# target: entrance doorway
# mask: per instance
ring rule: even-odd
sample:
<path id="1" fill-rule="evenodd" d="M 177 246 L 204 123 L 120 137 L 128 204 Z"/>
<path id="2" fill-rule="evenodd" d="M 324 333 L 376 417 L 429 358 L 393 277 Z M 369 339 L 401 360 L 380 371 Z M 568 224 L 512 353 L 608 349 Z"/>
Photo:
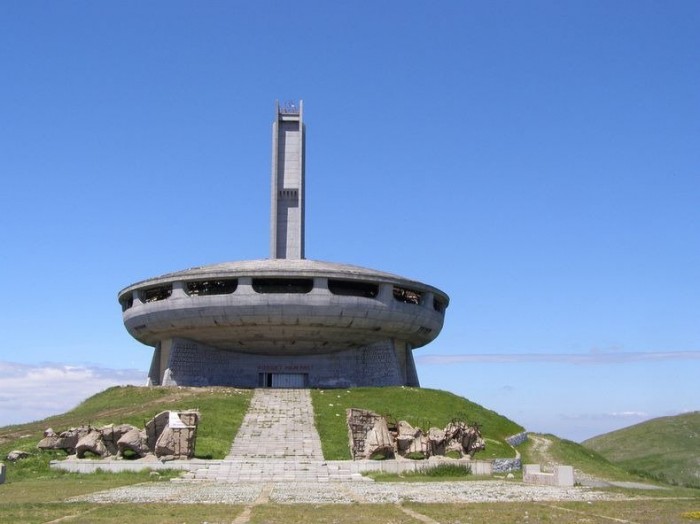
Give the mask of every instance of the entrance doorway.
<path id="1" fill-rule="evenodd" d="M 304 373 L 259 373 L 259 383 L 260 387 L 277 388 L 303 388 L 307 387 L 308 379 L 308 374 Z"/>

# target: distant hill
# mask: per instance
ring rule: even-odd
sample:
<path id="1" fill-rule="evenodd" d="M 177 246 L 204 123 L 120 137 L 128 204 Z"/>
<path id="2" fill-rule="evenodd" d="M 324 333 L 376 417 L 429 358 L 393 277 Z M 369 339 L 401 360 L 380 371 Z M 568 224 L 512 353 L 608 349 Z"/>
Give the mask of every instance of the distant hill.
<path id="1" fill-rule="evenodd" d="M 610 461 L 626 469 L 655 479 L 674 484 L 700 488 L 700 410 L 690 413 L 669 417 L 658 418 L 589 439 L 582 443 L 586 447 L 597 452 Z"/>

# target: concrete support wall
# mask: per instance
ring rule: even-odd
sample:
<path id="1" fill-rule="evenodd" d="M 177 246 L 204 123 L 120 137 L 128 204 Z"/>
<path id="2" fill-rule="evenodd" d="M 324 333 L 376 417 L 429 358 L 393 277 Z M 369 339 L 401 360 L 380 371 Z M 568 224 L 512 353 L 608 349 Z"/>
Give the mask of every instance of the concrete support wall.
<path id="1" fill-rule="evenodd" d="M 266 386 L 260 380 L 268 374 L 304 375 L 305 387 L 336 388 L 367 386 L 385 386 L 414 385 L 415 377 L 409 382 L 406 377 L 416 373 L 407 370 L 405 364 L 399 361 L 393 340 L 389 340 L 355 349 L 311 355 L 296 355 L 282 356 L 258 355 L 221 350 L 184 339 L 175 338 L 161 343 L 161 360 L 164 346 L 169 348 L 168 364 L 162 368 L 157 381 L 151 378 L 152 383 L 167 386 L 222 386 L 255 387 Z M 402 343 L 401 352 L 409 358 L 413 368 L 413 358 Z"/>
<path id="2" fill-rule="evenodd" d="M 148 379 L 148 385 L 163 385 L 163 377 L 165 372 L 168 368 L 171 354 L 172 344 L 172 339 L 167 339 L 162 341 L 155 347 L 149 372 Z"/>

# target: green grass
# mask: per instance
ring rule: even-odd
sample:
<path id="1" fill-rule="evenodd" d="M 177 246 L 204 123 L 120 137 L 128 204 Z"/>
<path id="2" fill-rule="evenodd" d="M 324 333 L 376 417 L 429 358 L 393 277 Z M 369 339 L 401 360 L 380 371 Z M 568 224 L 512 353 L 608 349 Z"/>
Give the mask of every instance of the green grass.
<path id="1" fill-rule="evenodd" d="M 441 464 L 436 467 L 420 471 L 414 471 L 397 474 L 378 472 L 369 472 L 364 475 L 379 482 L 418 482 L 441 481 L 462 481 L 472 479 L 483 480 L 483 477 L 471 477 L 471 469 L 469 465 L 451 464 L 446 464 Z"/>
<path id="2" fill-rule="evenodd" d="M 640 524 L 692 524 L 684 514 L 698 508 L 700 499 L 689 499 L 681 500 L 674 499 L 645 499 L 613 501 L 579 502 L 540 502 L 484 503 L 460 504 L 429 504 L 407 503 L 403 505 L 442 524 L 490 523 L 488 524 L 535 523 L 567 524 L 625 522 Z"/>
<path id="3" fill-rule="evenodd" d="M 150 505 L 146 513 L 141 505 L 119 504 L 102 505 L 86 504 L 64 504 L 66 498 L 131 484 L 166 481 L 181 473 L 173 471 L 159 471 L 156 476 L 147 471 L 139 472 L 78 474 L 49 469 L 49 461 L 66 457 L 64 451 L 39 451 L 36 446 L 46 428 L 51 427 L 57 432 L 84 424 L 96 426 L 125 423 L 143 427 L 146 421 L 159 412 L 170 409 L 199 409 L 202 417 L 198 430 L 195 456 L 201 458 L 224 458 L 249 406 L 252 391 L 229 388 L 142 388 L 129 386 L 111 388 L 91 397 L 69 412 L 40 421 L 0 428 L 0 456 L 4 457 L 10 450 L 19 449 L 32 453 L 30 457 L 14 463 L 6 462 L 6 483 L 0 486 L 0 522 L 45 522 L 66 517 L 72 522 L 201 522 L 201 511 L 192 506 Z M 234 506 L 207 506 L 206 512 L 218 521 L 232 520 L 242 508 Z"/>
<path id="4" fill-rule="evenodd" d="M 57 522 L 62 519 L 73 524 L 90 524 L 136 522 L 140 524 L 173 524 L 211 522 L 232 522 L 243 510 L 242 506 L 215 504 L 208 505 L 182 504 L 148 504 L 147 508 L 138 504 L 112 504 L 62 503 L 4 504 L 0 501 L 0 518 L 2 522 L 35 523 Z"/>
<path id="5" fill-rule="evenodd" d="M 41 523 L 60 520 L 77 523 L 141 522 L 146 523 L 231 522 L 245 510 L 241 505 L 207 504 L 112 504 L 64 503 L 67 498 L 136 483 L 168 481 L 176 472 L 162 472 L 153 477 L 149 472 L 74 474 L 48 469 L 49 459 L 63 457 L 63 452 L 38 452 L 35 447 L 45 428 L 51 425 L 56 431 L 86 423 L 97 425 L 126 422 L 141 426 L 145 420 L 165 409 L 199 408 L 203 416 L 197 447 L 197 456 L 221 457 L 225 454 L 248 406 L 251 392 L 225 388 L 111 388 L 89 399 L 68 413 L 41 421 L 0 429 L 0 454 L 13 449 L 25 449 L 34 455 L 15 464 L 7 463 L 7 482 L 0 486 L 0 522 Z M 363 504 L 348 500 L 343 505 L 276 504 L 270 503 L 253 506 L 249 511 L 251 523 L 312 522 L 346 524 L 370 522 L 402 523 L 421 522 L 415 515 L 423 515 L 442 523 L 487 522 L 497 524 L 516 522 L 556 522 L 560 524 L 587 522 L 608 522 L 612 517 L 642 524 L 691 522 L 700 510 L 700 491 L 675 488 L 633 500 L 598 502 L 431 504 Z M 347 431 L 345 427 L 345 406 L 362 407 L 407 420 L 414 425 L 443 425 L 455 416 L 480 423 L 493 453 L 502 456 L 512 455 L 512 450 L 502 443 L 502 438 L 522 430 L 518 425 L 482 407 L 445 392 L 397 388 L 313 392 L 315 405 L 325 404 L 320 422 L 338 435 L 336 447 L 347 454 Z M 547 436 L 553 441 L 548 452 L 559 460 L 591 471 L 609 474 L 614 466 L 595 453 L 571 442 Z M 479 479 L 471 475 L 464 477 L 440 477 L 416 476 L 416 480 L 445 479 Z M 639 496 L 639 492 L 614 490 L 625 496 Z M 526 456 L 530 444 L 518 447 Z M 441 475 L 455 475 L 459 472 L 444 470 Z"/>
<path id="6" fill-rule="evenodd" d="M 595 451 L 622 468 L 643 475 L 648 478 L 677 485 L 700 488 L 700 411 L 675 416 L 659 418 L 589 439 L 583 443 L 585 447 Z"/>
<path id="7" fill-rule="evenodd" d="M 523 464 L 533 463 L 538 464 L 543 464 L 552 460 L 560 464 L 573 465 L 576 469 L 588 474 L 602 479 L 620 481 L 634 481 L 638 482 L 642 480 L 638 476 L 631 474 L 620 467 L 612 463 L 598 453 L 572 441 L 559 438 L 550 434 L 536 435 L 549 440 L 551 443 L 546 456 L 536 450 L 531 439 L 517 447 L 520 453 Z"/>
<path id="8" fill-rule="evenodd" d="M 63 451 L 40 451 L 36 447 L 46 428 L 51 427 L 57 432 L 80 425 L 89 424 L 97 427 L 111 423 L 117 424 L 126 423 L 143 428 L 146 421 L 163 410 L 196 408 L 200 410 L 202 418 L 198 428 L 195 454 L 197 458 L 223 458 L 227 453 L 250 402 L 251 391 L 231 388 L 151 388 L 128 386 L 111 388 L 89 398 L 69 412 L 40 421 L 0 428 L 0 456 L 5 457 L 8 452 L 15 449 L 27 451 L 32 454 L 30 458 L 7 464 L 7 483 L 21 482 L 30 479 L 43 479 L 58 478 L 66 473 L 49 469 L 49 461 L 66 457 Z"/>
<path id="9" fill-rule="evenodd" d="M 350 454 L 346 418 L 346 409 L 353 408 L 368 409 L 395 420 L 405 420 L 414 426 L 418 426 L 426 430 L 432 425 L 443 429 L 452 419 L 456 418 L 479 424 L 487 445 L 487 449 L 474 457 L 484 459 L 513 456 L 513 449 L 504 441 L 505 437 L 524 431 L 522 427 L 497 413 L 449 392 L 429 389 L 401 387 L 386 387 L 384 388 L 356 388 L 348 390 L 311 390 L 317 428 L 321 437 L 324 457 L 329 460 L 342 460 L 351 458 Z"/>
<path id="10" fill-rule="evenodd" d="M 535 523 L 579 524 L 584 523 L 631 522 L 638 524 L 690 524 L 697 521 L 700 498 L 646 499 L 592 502 L 516 502 L 453 504 L 441 503 L 361 504 L 348 500 L 346 504 L 264 504 L 252 506 L 249 523 L 254 524 L 288 524 L 294 522 L 311 522 L 321 524 L 358 524 L 371 523 L 394 524 L 421 524 L 417 516 L 427 517 L 443 524 L 487 523 L 492 524 Z M 145 507 L 139 504 L 39 503 L 26 504 L 4 503 L 0 489 L 0 522 L 43 523 L 65 519 L 63 522 L 86 524 L 137 522 L 147 524 L 167 524 L 233 522 L 243 511 L 243 506 L 218 504 L 149 504 Z M 403 513 L 403 509 L 409 510 L 410 514 Z"/>

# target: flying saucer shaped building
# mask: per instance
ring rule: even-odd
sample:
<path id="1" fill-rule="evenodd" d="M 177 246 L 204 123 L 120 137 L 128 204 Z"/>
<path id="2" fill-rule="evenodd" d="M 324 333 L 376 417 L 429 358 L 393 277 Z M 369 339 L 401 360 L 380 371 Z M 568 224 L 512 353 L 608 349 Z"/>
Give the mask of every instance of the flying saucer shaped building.
<path id="1" fill-rule="evenodd" d="M 305 143 L 302 104 L 277 106 L 273 132 L 271 222 L 271 258 L 201 266 L 141 281 L 118 292 L 126 329 L 137 340 L 155 348 L 148 381 L 154 385 L 266 387 L 324 387 L 419 385 L 412 350 L 430 342 L 440 333 L 449 299 L 443 291 L 415 280 L 357 266 L 304 259 L 304 167 Z"/>

